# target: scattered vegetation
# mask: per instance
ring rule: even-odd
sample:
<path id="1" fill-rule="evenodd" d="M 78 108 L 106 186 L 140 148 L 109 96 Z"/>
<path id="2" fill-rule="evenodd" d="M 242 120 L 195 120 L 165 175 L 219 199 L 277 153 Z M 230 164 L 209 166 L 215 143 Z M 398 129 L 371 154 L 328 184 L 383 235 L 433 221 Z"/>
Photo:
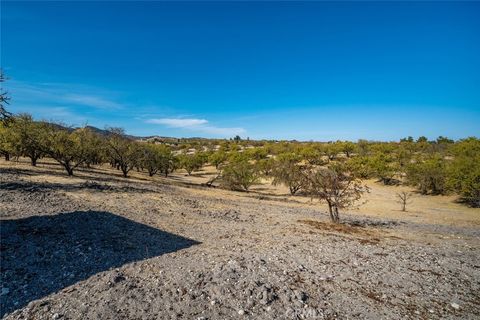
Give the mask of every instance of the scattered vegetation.
<path id="1" fill-rule="evenodd" d="M 176 170 L 183 169 L 189 175 L 208 164 L 217 168 L 217 174 L 210 184 L 218 182 L 223 187 L 234 190 L 247 191 L 263 177 L 275 185 L 285 185 L 292 195 L 303 194 L 327 202 L 331 220 L 338 223 L 340 210 L 353 206 L 360 200 L 366 189 L 361 180 L 374 178 L 385 185 L 402 184 L 414 186 L 422 195 L 458 194 L 463 202 L 474 207 L 480 207 L 480 139 L 473 137 L 457 141 L 442 137 L 430 142 L 424 136 L 416 139 L 408 137 L 397 142 L 377 142 L 361 140 L 355 143 L 340 141 L 324 143 L 285 141 L 257 141 L 243 140 L 238 137 L 229 140 L 156 138 L 145 140 L 140 140 L 127 136 L 122 129 L 94 130 L 90 127 L 80 128 L 71 128 L 58 124 L 34 120 L 29 114 L 11 115 L 4 109 L 9 98 L 2 91 L 2 120 L 0 124 L 0 153 L 7 161 L 12 158 L 27 157 L 34 167 L 42 157 L 50 157 L 61 165 L 69 176 L 73 175 L 76 168 L 109 163 L 126 177 L 133 168 L 150 176 L 160 174 L 166 177 Z M 402 207 L 405 212 L 411 198 L 411 193 L 399 193 L 397 197 Z"/>

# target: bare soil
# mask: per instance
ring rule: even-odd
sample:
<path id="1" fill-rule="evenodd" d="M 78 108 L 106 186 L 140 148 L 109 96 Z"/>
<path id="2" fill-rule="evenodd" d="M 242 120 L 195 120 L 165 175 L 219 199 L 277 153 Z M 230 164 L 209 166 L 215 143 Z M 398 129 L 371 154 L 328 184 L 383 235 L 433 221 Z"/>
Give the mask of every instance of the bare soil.
<path id="1" fill-rule="evenodd" d="M 405 187 L 382 186 L 372 180 L 368 182 L 372 189 L 364 206 L 341 215 L 343 225 L 329 223 L 325 206 L 307 198 L 289 196 L 285 189 L 273 187 L 267 183 L 256 186 L 252 192 L 242 193 L 201 186 L 213 172 L 209 169 L 190 177 L 179 171 L 172 178 L 150 177 L 134 171 L 129 179 L 122 178 L 120 173 L 105 166 L 78 170 L 75 177 L 67 177 L 56 164 L 44 160 L 35 169 L 22 159 L 18 162 L 0 162 L 1 272 L 1 316 L 7 319 L 349 319 L 480 319 L 480 210 L 465 207 L 455 201 L 455 196 L 441 197 L 416 196 L 408 212 L 400 212 L 394 194 Z"/>

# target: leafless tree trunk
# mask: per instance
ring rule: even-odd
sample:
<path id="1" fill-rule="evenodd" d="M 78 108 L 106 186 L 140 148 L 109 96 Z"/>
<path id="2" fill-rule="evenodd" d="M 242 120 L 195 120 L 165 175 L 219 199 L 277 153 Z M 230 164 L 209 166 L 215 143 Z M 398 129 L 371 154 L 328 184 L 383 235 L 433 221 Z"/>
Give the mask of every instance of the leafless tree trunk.
<path id="1" fill-rule="evenodd" d="M 406 205 L 411 203 L 411 198 L 412 194 L 408 192 L 401 192 L 396 195 L 398 199 L 397 202 L 401 204 L 402 208 L 402 211 L 407 211 L 406 208 L 408 206 Z"/>

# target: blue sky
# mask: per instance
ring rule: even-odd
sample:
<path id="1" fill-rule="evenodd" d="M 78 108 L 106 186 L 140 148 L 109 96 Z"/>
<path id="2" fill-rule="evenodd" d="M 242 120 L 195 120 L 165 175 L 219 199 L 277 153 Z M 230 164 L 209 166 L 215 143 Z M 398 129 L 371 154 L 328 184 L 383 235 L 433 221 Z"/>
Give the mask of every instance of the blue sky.
<path id="1" fill-rule="evenodd" d="M 9 2 L 1 1 L 1 66 L 10 79 L 5 85 L 12 97 L 10 111 L 29 112 L 38 118 L 61 121 L 72 125 L 119 126 L 136 135 L 231 137 L 239 133 L 242 137 L 311 140 L 360 139 L 395 140 L 408 135 L 434 138 L 440 135 L 459 138 L 480 134 L 480 3 L 470 2 L 337 2 L 261 2 L 68 2 Z"/>

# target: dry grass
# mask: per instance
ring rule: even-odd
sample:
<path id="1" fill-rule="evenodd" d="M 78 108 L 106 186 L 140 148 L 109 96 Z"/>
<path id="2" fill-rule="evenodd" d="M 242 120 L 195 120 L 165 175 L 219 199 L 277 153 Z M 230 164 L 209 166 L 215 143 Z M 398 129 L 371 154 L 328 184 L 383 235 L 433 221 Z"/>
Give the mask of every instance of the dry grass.
<path id="1" fill-rule="evenodd" d="M 363 182 L 370 188 L 370 192 L 362 197 L 365 203 L 355 210 L 350 210 L 346 213 L 382 219 L 393 219 L 415 223 L 436 224 L 465 227 L 480 226 L 480 209 L 469 207 L 457 202 L 458 198 L 456 195 L 440 195 L 436 196 L 419 194 L 415 189 L 409 186 L 387 186 L 374 180 L 367 180 Z M 238 194 L 242 197 L 249 197 L 269 201 L 278 201 L 303 206 L 313 206 L 324 211 L 328 210 L 326 204 L 310 198 L 297 195 L 291 196 L 287 188 L 281 185 L 277 186 L 270 185 L 270 179 L 264 179 L 261 184 L 253 186 L 249 193 Z M 207 166 L 201 169 L 200 175 L 188 176 L 181 170 L 172 175 L 175 180 L 179 182 L 198 184 L 205 183 L 216 171 L 214 167 Z M 407 207 L 407 212 L 401 211 L 401 206 L 397 201 L 396 194 L 403 191 L 413 193 L 412 202 Z M 214 192 L 222 196 L 229 197 L 229 193 L 218 189 L 207 191 Z"/>
<path id="2" fill-rule="evenodd" d="M 366 235 L 366 234 L 370 235 L 372 231 L 366 229 L 362 227 L 348 225 L 340 223 L 334 223 L 324 222 L 312 220 L 298 220 L 298 222 L 306 224 L 314 227 L 319 230 L 330 231 L 348 234 L 359 234 Z"/>
<path id="3" fill-rule="evenodd" d="M 54 180 L 60 183 L 78 183 L 86 180 L 100 177 L 106 180 L 110 180 L 146 183 L 153 182 L 163 184 L 169 184 L 196 189 L 194 192 L 225 199 L 243 198 L 258 199 L 268 202 L 281 202 L 285 205 L 296 207 L 313 207 L 323 212 L 327 211 L 326 204 L 311 199 L 307 197 L 289 195 L 288 189 L 283 186 L 272 186 L 267 179 L 262 184 L 253 186 L 249 193 L 232 192 L 215 188 L 208 188 L 202 187 L 216 172 L 215 167 L 207 166 L 200 171 L 189 176 L 181 169 L 167 178 L 160 176 L 148 177 L 147 173 L 131 171 L 128 179 L 123 178 L 120 173 L 107 165 L 99 166 L 89 169 L 81 168 L 75 172 L 75 177 L 67 177 L 61 167 L 50 159 L 42 159 L 36 168 L 31 167 L 26 159 L 15 161 L 6 162 L 0 159 L 0 168 L 16 168 L 39 173 L 29 178 L 37 181 Z M 453 195 L 443 196 L 419 195 L 409 186 L 387 186 L 372 180 L 364 181 L 370 187 L 370 193 L 365 195 L 366 203 L 362 205 L 356 210 L 348 210 L 349 214 L 382 219 L 392 219 L 417 223 L 467 227 L 480 226 L 480 208 L 471 208 L 456 202 L 457 197 Z M 403 191 L 416 193 L 406 211 L 402 212 L 396 200 L 396 193 Z"/>
<path id="4" fill-rule="evenodd" d="M 374 245 L 379 243 L 381 234 L 378 230 L 371 230 L 373 229 L 357 226 L 352 226 L 347 224 L 339 223 L 334 223 L 311 220 L 298 220 L 297 222 L 305 224 L 315 228 L 316 229 L 328 234 L 335 234 L 348 237 L 357 241 L 362 244 L 369 244 Z"/>

